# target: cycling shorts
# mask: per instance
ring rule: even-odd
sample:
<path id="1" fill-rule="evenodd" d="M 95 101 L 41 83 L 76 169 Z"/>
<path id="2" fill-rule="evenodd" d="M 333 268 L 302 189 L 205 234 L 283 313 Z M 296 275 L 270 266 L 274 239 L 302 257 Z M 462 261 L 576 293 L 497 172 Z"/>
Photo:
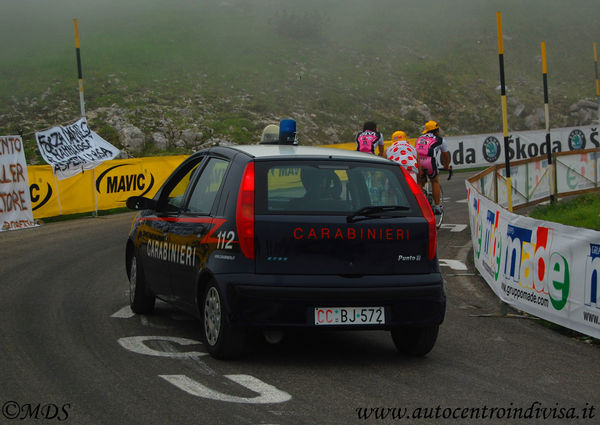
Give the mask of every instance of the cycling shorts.
<path id="1" fill-rule="evenodd" d="M 434 157 L 427 156 L 425 157 L 420 157 L 420 163 L 423 176 L 427 176 L 432 179 L 436 177 L 440 173 L 437 166 L 437 162 Z"/>

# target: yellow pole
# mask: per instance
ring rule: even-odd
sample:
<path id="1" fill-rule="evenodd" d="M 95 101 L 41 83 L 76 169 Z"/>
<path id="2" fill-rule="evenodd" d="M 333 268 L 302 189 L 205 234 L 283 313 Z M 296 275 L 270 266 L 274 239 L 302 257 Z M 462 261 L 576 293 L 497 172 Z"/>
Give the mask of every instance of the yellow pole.
<path id="1" fill-rule="evenodd" d="M 510 169 L 510 161 L 508 155 L 509 140 L 507 114 L 507 106 L 505 84 L 503 39 L 502 30 L 502 23 L 501 12 L 497 12 L 496 16 L 497 20 L 498 47 L 501 85 L 501 95 L 502 117 L 503 127 L 506 173 L 506 180 L 508 203 L 508 208 L 511 213 L 513 210 L 511 176 Z"/>
<path id="2" fill-rule="evenodd" d="M 597 43 L 594 42 L 593 45 L 594 54 L 595 70 L 595 80 L 596 96 L 600 96 L 600 86 L 598 74 L 598 62 L 597 47 Z"/>
<path id="3" fill-rule="evenodd" d="M 594 52 L 595 74 L 595 81 L 596 95 L 598 98 L 598 119 L 600 125 L 600 85 L 598 73 L 598 60 L 597 49 L 597 45 L 594 41 L 593 46 Z"/>
<path id="4" fill-rule="evenodd" d="M 555 195 L 554 174 L 553 172 L 554 168 L 552 159 L 550 127 L 549 108 L 548 86 L 547 79 L 547 63 L 546 46 L 545 42 L 541 42 L 542 66 L 543 93 L 544 97 L 545 120 L 546 138 L 545 138 L 549 171 L 549 179 L 550 199 L 553 204 L 555 201 Z"/>
<path id="5" fill-rule="evenodd" d="M 77 19 L 74 19 L 74 26 L 75 38 L 76 52 L 78 72 L 79 86 L 80 108 L 81 113 L 81 117 L 85 117 L 84 95 L 83 84 L 82 70 L 81 63 L 80 46 L 78 26 L 78 22 Z"/>

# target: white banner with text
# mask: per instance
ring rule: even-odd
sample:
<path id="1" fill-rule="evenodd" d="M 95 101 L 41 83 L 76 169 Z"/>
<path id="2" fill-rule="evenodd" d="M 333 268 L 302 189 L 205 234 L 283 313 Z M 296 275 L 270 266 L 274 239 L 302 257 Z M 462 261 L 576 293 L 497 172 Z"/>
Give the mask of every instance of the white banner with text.
<path id="1" fill-rule="evenodd" d="M 591 230 L 542 221 L 514 214 L 496 204 L 479 193 L 472 184 L 467 181 L 469 216 L 473 246 L 475 266 L 491 288 L 501 300 L 522 311 L 596 338 L 600 338 L 600 232 Z"/>
<path id="2" fill-rule="evenodd" d="M 87 170 L 91 170 L 107 160 L 113 159 L 119 154 L 119 150 L 90 129 L 84 117 L 69 126 L 59 126 L 43 131 L 34 133 L 40 153 L 46 162 L 52 166 L 55 176 L 60 180 L 68 178 Z"/>
<path id="3" fill-rule="evenodd" d="M 35 226 L 32 211 L 26 161 L 22 139 L 20 136 L 0 136 L 0 231 L 11 230 L 31 227 Z"/>
<path id="4" fill-rule="evenodd" d="M 493 164 L 505 163 L 504 138 L 502 133 L 444 137 L 450 152 L 452 164 L 455 169 L 466 168 L 484 167 Z M 550 129 L 551 141 L 550 152 L 561 152 L 600 147 L 600 137 L 597 126 L 584 126 L 579 127 Z M 535 130 L 533 131 L 510 132 L 508 143 L 508 157 L 510 161 L 522 160 L 540 156 L 547 156 L 546 130 Z"/>

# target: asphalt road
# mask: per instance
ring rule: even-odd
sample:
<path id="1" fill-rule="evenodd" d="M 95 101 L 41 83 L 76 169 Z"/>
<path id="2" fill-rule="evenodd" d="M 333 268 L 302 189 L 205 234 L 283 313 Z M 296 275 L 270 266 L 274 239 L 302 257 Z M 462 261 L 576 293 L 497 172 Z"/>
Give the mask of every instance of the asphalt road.
<path id="1" fill-rule="evenodd" d="M 128 311 L 127 284 L 124 263 L 124 244 L 133 213 L 48 224 L 32 229 L 0 233 L 0 424 L 20 423 L 123 424 L 415 424 L 493 424 L 600 423 L 600 346 L 575 339 L 540 325 L 534 320 L 502 315 L 501 306 L 485 283 L 475 273 L 472 267 L 464 180 L 469 174 L 457 173 L 451 182 L 444 182 L 446 205 L 445 224 L 452 225 L 439 231 L 439 252 L 447 284 L 448 310 L 435 348 L 425 359 L 398 356 L 388 332 L 324 332 L 316 334 L 295 334 L 276 346 L 254 341 L 242 361 L 224 362 L 211 359 L 200 342 L 199 323 L 161 303 L 152 316 L 134 316 Z M 392 418 L 402 414 L 421 415 L 421 419 Z M 375 415 L 389 414 L 384 421 Z M 370 414 L 368 421 L 359 416 Z"/>

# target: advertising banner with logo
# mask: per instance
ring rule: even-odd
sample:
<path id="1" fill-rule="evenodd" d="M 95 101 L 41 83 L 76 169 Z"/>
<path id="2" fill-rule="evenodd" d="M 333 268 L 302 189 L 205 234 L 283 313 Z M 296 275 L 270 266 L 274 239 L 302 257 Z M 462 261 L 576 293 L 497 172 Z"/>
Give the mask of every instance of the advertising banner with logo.
<path id="1" fill-rule="evenodd" d="M 33 218 L 31 202 L 28 187 L 28 173 L 22 140 L 20 136 L 0 136 L 0 231 L 11 230 L 32 227 L 36 226 Z"/>
<path id="2" fill-rule="evenodd" d="M 513 214 L 484 197 L 467 181 L 469 215 L 475 262 L 476 267 L 491 288 L 501 300 L 520 310 L 596 338 L 600 338 L 600 232 L 538 220 Z"/>
<path id="3" fill-rule="evenodd" d="M 505 162 L 503 137 L 502 133 L 495 134 L 453 137 L 445 137 L 450 151 L 453 167 L 457 169 L 486 166 Z M 551 152 L 561 152 L 600 147 L 600 137 L 596 126 L 551 129 Z M 510 132 L 508 158 L 512 161 L 533 158 L 539 156 L 547 156 L 547 148 L 545 140 L 546 130 L 537 130 L 533 131 Z"/>
<path id="4" fill-rule="evenodd" d="M 73 124 L 63 127 L 59 126 L 43 131 L 34 133 L 41 154 L 45 161 L 52 166 L 56 177 L 60 180 L 74 176 L 84 171 L 93 169 L 104 161 L 114 159 L 119 153 L 118 149 L 103 139 L 89 128 L 86 119 L 82 118 Z"/>
<path id="5" fill-rule="evenodd" d="M 33 213 L 35 218 L 40 218 L 94 211 L 97 203 L 97 209 L 102 210 L 124 207 L 126 199 L 131 196 L 140 195 L 150 197 L 154 196 L 161 185 L 177 166 L 188 156 L 186 155 L 178 156 L 153 157 L 134 159 L 113 160 L 104 162 L 92 172 L 84 172 L 69 179 L 58 181 L 54 179 L 51 166 L 29 166 L 29 179 Z"/>
<path id="6" fill-rule="evenodd" d="M 505 163 L 503 133 L 498 133 L 488 134 L 457 136 L 444 136 L 451 158 L 451 163 L 454 169 L 484 167 L 494 164 L 501 164 Z M 599 127 L 595 126 L 551 129 L 551 152 L 564 152 L 589 148 L 600 147 L 600 140 Z M 533 131 L 511 132 L 509 136 L 509 149 L 508 154 L 509 160 L 514 161 L 541 156 L 547 156 L 546 137 L 546 130 L 535 130 Z M 323 146 L 328 147 L 356 150 L 356 143 L 343 143 Z M 414 139 L 408 140 L 414 144 Z M 386 147 L 392 142 L 386 142 Z"/>

